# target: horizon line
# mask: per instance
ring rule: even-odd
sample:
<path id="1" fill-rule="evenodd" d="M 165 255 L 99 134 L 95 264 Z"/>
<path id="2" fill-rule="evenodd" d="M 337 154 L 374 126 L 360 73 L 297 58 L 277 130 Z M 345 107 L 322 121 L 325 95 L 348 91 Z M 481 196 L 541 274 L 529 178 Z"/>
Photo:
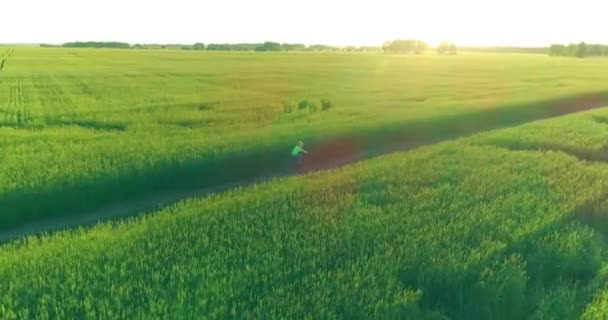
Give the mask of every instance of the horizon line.
<path id="1" fill-rule="evenodd" d="M 187 42 L 135 42 L 112 40 L 73 40 L 75 41 L 57 42 L 0 42 L 0 46 L 9 46 L 7 45 L 21 46 L 50 45 L 59 46 L 70 43 L 83 43 L 90 42 L 109 43 L 111 42 L 128 44 L 131 46 L 138 45 L 169 45 L 174 46 L 179 45 L 183 46 L 188 45 L 193 45 L 199 43 L 207 45 L 210 44 L 262 44 L 266 42 L 273 42 L 281 44 L 306 45 L 306 47 L 315 46 L 326 46 L 339 48 L 356 47 L 354 48 L 371 47 L 382 48 L 384 44 L 371 45 L 367 44 L 363 45 L 316 43 L 286 42 L 269 40 L 258 42 L 203 42 L 199 41 L 186 43 Z M 465 44 L 461 45 L 453 41 L 447 41 L 455 44 L 459 47 L 468 48 L 548 48 L 553 44 L 562 44 L 581 43 L 579 42 L 555 43 L 543 45 L 519 45 L 515 44 L 503 45 L 485 45 Z M 410 40 L 405 38 L 403 39 L 399 39 L 387 40 L 386 42 L 397 40 Z M 440 45 L 438 44 L 433 45 L 429 44 L 430 48 Z M 583 41 L 587 44 L 595 44 L 595 43 Z M 426 41 L 412 38 L 412 40 Z"/>

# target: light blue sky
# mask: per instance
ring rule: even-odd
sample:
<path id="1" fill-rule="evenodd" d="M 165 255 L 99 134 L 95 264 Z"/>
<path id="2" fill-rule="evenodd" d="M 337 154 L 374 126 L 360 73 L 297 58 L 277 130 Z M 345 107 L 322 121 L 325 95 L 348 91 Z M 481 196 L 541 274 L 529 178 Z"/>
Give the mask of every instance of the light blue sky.
<path id="1" fill-rule="evenodd" d="M 445 39 L 454 41 L 462 45 L 545 45 L 555 42 L 582 41 L 608 43 L 604 16 L 608 9 L 608 5 L 599 0 L 553 1 L 518 0 L 420 0 L 416 1 L 362 0 L 341 1 L 323 0 L 292 1 L 288 0 L 169 0 L 15 0 L 3 2 L 0 14 L 0 43 L 62 42 L 80 40 L 112 40 L 128 42 L 164 43 L 223 42 L 260 42 L 265 40 L 312 44 L 318 43 L 340 45 L 381 45 L 384 40 L 413 37 L 423 39 L 433 44 Z"/>

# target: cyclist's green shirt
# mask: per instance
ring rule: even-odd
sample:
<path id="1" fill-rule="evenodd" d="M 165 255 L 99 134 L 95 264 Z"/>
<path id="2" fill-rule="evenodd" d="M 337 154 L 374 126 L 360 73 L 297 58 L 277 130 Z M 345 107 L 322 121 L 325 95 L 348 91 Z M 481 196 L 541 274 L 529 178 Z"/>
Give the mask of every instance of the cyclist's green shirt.
<path id="1" fill-rule="evenodd" d="M 296 156 L 300 154 L 301 153 L 302 153 L 303 148 L 298 145 L 296 145 L 293 150 L 291 154 L 293 155 L 291 156 Z"/>

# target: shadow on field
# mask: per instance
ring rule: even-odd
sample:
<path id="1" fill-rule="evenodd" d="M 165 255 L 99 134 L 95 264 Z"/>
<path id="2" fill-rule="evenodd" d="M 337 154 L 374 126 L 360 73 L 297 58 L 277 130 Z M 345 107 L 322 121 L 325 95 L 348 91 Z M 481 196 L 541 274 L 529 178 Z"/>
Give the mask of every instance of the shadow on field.
<path id="1" fill-rule="evenodd" d="M 127 125 L 123 123 L 113 122 L 105 122 L 94 120 L 68 120 L 56 119 L 46 120 L 46 126 L 51 127 L 64 127 L 69 126 L 80 127 L 86 129 L 94 130 L 115 131 L 123 131 L 127 130 Z"/>
<path id="2" fill-rule="evenodd" d="M 592 228 L 601 234 L 608 239 L 608 198 L 607 198 L 587 203 L 577 209 L 575 213 L 576 218 L 583 224 L 588 226 Z"/>
<path id="3" fill-rule="evenodd" d="M 221 187 L 227 185 L 245 185 L 271 177 L 291 175 L 334 168 L 383 154 L 411 149 L 445 140 L 466 136 L 488 130 L 512 126 L 532 121 L 600 107 L 608 104 L 608 90 L 548 100 L 509 105 L 450 116 L 439 115 L 434 118 L 408 122 L 387 124 L 381 127 L 365 128 L 343 135 L 320 138 L 302 137 L 310 151 L 302 167 L 297 170 L 292 169 L 292 160 L 289 155 L 295 141 L 287 141 L 262 147 L 254 146 L 242 146 L 243 150 L 229 150 L 216 156 L 181 164 L 166 163 L 147 170 L 96 177 L 76 182 L 50 185 L 43 190 L 25 189 L 3 194 L 0 198 L 0 231 L 15 230 L 26 230 L 30 233 L 40 232 L 38 228 L 28 228 L 28 224 L 51 225 L 59 218 L 85 216 L 101 212 L 118 212 L 123 216 L 136 213 L 153 204 L 165 205 L 183 198 L 210 193 L 209 188 Z M 71 124 L 98 128 L 99 124 L 85 122 Z M 159 199 L 165 198 L 168 194 L 175 195 L 168 201 L 159 203 Z M 121 127 L 112 127 L 111 130 L 121 130 Z"/>
<path id="4" fill-rule="evenodd" d="M 558 99 L 531 102 L 523 104 L 516 104 L 492 109 L 466 113 L 460 115 L 441 117 L 409 123 L 404 123 L 365 130 L 347 136 L 337 137 L 323 141 L 313 141 L 311 151 L 305 162 L 302 172 L 328 169 L 382 154 L 410 149 L 439 142 L 445 140 L 463 137 L 485 131 L 513 126 L 537 120 L 608 106 L 608 91 L 571 96 Z M 596 117 L 594 121 L 608 123 L 608 118 Z"/>
<path id="5" fill-rule="evenodd" d="M 603 264 L 603 254 L 607 241 L 592 232 L 581 232 L 581 225 L 587 225 L 597 231 L 598 223 L 588 224 L 586 206 L 582 206 L 569 215 L 546 224 L 500 250 L 483 258 L 479 263 L 464 268 L 448 268 L 429 257 L 424 261 L 413 261 L 400 270 L 398 275 L 404 289 L 422 289 L 421 307 L 438 310 L 452 319 L 523 319 L 531 315 L 539 319 L 578 319 L 596 294 L 595 282 Z M 600 233 L 608 229 L 607 211 L 602 211 Z M 570 295 L 564 296 L 561 290 L 571 291 Z M 480 230 L 481 235 L 489 230 Z M 561 294 L 550 295 L 554 291 Z"/>

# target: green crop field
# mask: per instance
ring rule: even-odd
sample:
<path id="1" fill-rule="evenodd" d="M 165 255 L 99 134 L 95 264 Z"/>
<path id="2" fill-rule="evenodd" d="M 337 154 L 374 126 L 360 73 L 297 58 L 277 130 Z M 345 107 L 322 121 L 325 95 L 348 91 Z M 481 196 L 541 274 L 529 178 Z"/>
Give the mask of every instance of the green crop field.
<path id="1" fill-rule="evenodd" d="M 0 318 L 165 318 L 184 318 L 319 319 L 334 318 L 421 319 L 605 319 L 608 293 L 608 166 L 602 162 L 602 150 L 608 146 L 607 108 L 529 124 L 386 156 L 331 171 L 281 179 L 205 198 L 186 201 L 157 213 L 119 223 L 108 224 L 41 237 L 29 237 L 0 248 Z"/>
<path id="2" fill-rule="evenodd" d="M 281 173 L 295 142 L 303 139 L 311 152 L 308 162 L 320 165 L 344 158 L 375 158 L 331 170 L 281 178 L 189 200 L 135 217 L 43 235 L 24 237 L 0 245 L 0 319 L 153 319 L 157 318 L 260 319 L 605 319 L 608 311 L 608 107 L 608 59 L 553 58 L 541 55 L 491 54 L 462 54 L 455 56 L 342 53 L 279 53 L 124 50 L 0 47 L 0 144 L 3 150 L 0 171 L 0 232 L 52 218 L 80 215 L 111 204 L 127 204 L 166 192 L 178 192 Z M 400 149 L 410 151 L 378 156 L 385 151 Z"/>
<path id="3" fill-rule="evenodd" d="M 574 110 L 565 110 L 562 101 L 570 101 L 569 107 L 587 108 L 607 99 L 608 60 L 555 58 L 538 55 L 465 54 L 457 56 L 411 56 L 379 54 L 209 52 L 112 50 L 1 47 L 0 56 L 4 66 L 0 74 L 0 141 L 3 164 L 0 168 L 0 229 L 7 229 L 42 219 L 78 214 L 111 204 L 119 204 L 166 191 L 187 190 L 274 172 L 285 163 L 287 153 L 296 141 L 304 140 L 312 149 L 338 139 L 354 141 L 359 152 L 373 154 L 374 150 L 401 144 L 406 140 L 437 141 L 463 134 L 520 123 Z"/>

